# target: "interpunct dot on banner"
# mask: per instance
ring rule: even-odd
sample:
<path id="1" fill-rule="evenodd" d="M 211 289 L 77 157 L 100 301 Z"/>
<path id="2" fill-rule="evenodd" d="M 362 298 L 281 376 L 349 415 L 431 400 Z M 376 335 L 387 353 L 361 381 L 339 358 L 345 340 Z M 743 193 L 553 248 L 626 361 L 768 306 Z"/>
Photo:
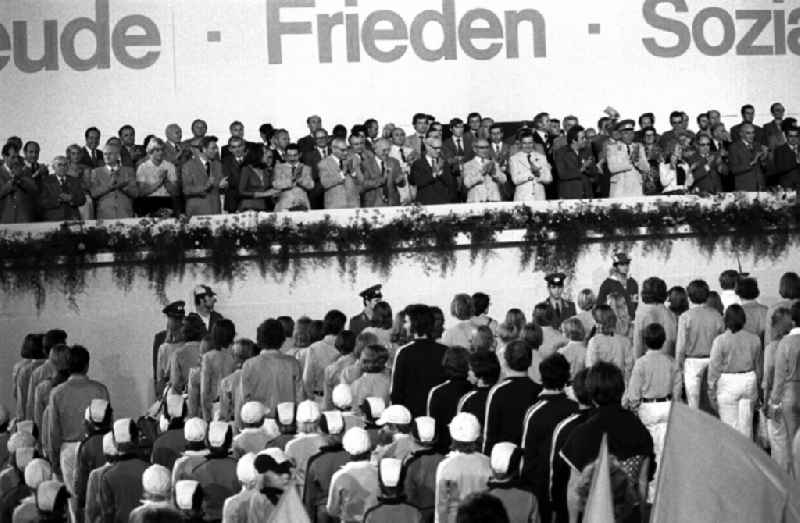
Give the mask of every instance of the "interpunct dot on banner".
<path id="1" fill-rule="evenodd" d="M 591 34 L 599 34 L 600 32 L 600 24 L 596 23 L 592 23 L 588 24 L 588 33 Z"/>
<path id="2" fill-rule="evenodd" d="M 207 34 L 207 41 L 210 42 L 220 42 L 221 40 L 221 32 L 219 31 L 208 31 Z"/>

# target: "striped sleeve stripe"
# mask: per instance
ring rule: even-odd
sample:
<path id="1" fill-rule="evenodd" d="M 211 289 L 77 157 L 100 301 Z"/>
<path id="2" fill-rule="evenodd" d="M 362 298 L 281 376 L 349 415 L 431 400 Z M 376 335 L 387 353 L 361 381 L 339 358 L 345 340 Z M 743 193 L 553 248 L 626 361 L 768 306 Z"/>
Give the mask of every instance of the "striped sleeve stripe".
<path id="1" fill-rule="evenodd" d="M 552 499 L 553 480 L 553 473 L 555 457 L 555 451 L 559 436 L 564 427 L 570 424 L 579 417 L 578 412 L 569 416 L 556 425 L 552 436 L 549 463 L 550 466 L 549 471 L 548 496 Z"/>
<path id="2" fill-rule="evenodd" d="M 450 380 L 446 380 L 446 381 L 440 384 L 435 386 L 429 391 L 427 399 L 426 408 L 426 415 L 431 417 L 431 402 L 434 394 L 437 390 L 450 383 Z"/>
<path id="3" fill-rule="evenodd" d="M 396 351 L 392 368 L 391 380 L 390 387 L 390 395 L 392 395 L 395 382 L 395 371 L 398 366 L 399 359 L 401 354 L 402 350 L 408 347 L 414 343 L 413 341 L 402 346 Z"/>
<path id="4" fill-rule="evenodd" d="M 459 401 L 457 407 L 457 413 L 461 413 L 466 403 L 471 397 L 477 393 L 477 391 L 470 391 L 462 396 Z"/>
<path id="5" fill-rule="evenodd" d="M 489 415 L 493 398 L 495 393 L 501 388 L 510 383 L 511 381 L 507 380 L 503 382 L 492 387 L 488 395 L 485 407 L 483 433 L 483 441 L 484 453 L 487 453 L 486 445 L 488 433 L 487 426 L 488 428 Z"/>

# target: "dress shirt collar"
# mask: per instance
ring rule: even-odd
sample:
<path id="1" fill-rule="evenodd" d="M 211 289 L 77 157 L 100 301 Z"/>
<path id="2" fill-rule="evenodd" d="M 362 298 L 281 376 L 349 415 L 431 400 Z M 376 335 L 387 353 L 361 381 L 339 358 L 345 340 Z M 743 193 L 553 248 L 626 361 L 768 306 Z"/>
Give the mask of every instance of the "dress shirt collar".
<path id="1" fill-rule="evenodd" d="M 278 355 L 280 353 L 279 349 L 261 349 L 260 353 L 258 353 L 262 356 L 266 356 L 270 357 Z"/>
<path id="2" fill-rule="evenodd" d="M 703 307 L 706 304 L 698 304 L 689 302 L 689 309 L 695 309 Z"/>

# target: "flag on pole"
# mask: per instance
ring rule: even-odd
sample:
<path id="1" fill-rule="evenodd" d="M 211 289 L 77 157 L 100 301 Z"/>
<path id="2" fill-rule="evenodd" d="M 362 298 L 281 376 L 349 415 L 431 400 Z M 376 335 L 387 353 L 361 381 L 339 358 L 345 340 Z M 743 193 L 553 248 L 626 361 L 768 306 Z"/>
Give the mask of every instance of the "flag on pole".
<path id="1" fill-rule="evenodd" d="M 651 523 L 683 523 L 689 521 L 715 521 L 729 523 L 777 522 L 800 523 L 800 488 L 763 450 L 737 431 L 708 414 L 680 403 L 673 402 L 658 477 L 658 486 L 651 516 Z"/>
<path id="2" fill-rule="evenodd" d="M 603 434 L 600 449 L 600 453 L 593 472 L 591 485 L 584 513 L 583 522 L 588 523 L 615 523 L 613 497 L 610 472 L 609 457 L 607 442 L 607 434 Z"/>

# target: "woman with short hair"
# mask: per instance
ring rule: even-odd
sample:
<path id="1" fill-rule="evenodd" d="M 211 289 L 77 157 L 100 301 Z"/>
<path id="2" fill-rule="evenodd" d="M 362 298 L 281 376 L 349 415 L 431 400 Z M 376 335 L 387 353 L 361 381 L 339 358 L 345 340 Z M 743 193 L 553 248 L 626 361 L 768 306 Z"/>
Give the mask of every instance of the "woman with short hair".
<path id="1" fill-rule="evenodd" d="M 595 308 L 595 318 L 597 325 L 597 332 L 589 341 L 587 345 L 585 367 L 591 367 L 600 361 L 611 362 L 622 370 L 625 383 L 629 381 L 634 361 L 630 342 L 627 338 L 616 333 L 617 323 L 617 317 L 613 310 L 607 305 L 600 305 Z"/>
<path id="2" fill-rule="evenodd" d="M 461 293 L 455 295 L 451 303 L 450 311 L 452 316 L 459 320 L 455 325 L 446 330 L 442 339 L 441 343 L 449 347 L 456 346 L 465 347 L 469 347 L 472 334 L 476 326 L 471 320 L 474 314 L 473 302 L 471 296 L 467 294 Z"/>
<path id="3" fill-rule="evenodd" d="M 146 144 L 146 151 L 148 159 L 139 165 L 136 172 L 136 180 L 140 195 L 134 200 L 135 212 L 137 216 L 172 215 L 173 200 L 178 194 L 178 179 L 175 166 L 164 158 L 164 141 L 159 138 L 151 138 Z"/>

